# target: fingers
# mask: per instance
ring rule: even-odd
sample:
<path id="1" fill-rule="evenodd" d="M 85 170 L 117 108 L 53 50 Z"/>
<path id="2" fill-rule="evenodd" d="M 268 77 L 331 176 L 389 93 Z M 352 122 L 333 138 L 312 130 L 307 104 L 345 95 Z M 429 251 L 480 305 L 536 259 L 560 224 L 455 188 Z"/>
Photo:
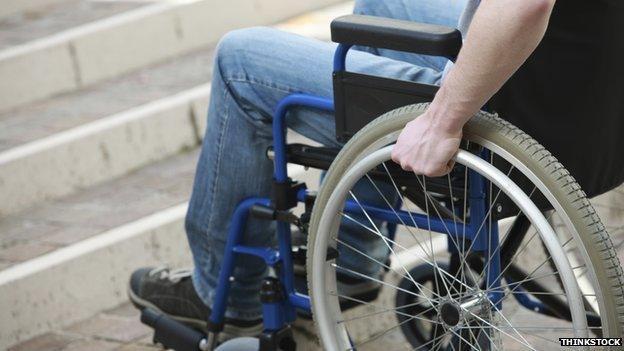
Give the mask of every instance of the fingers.
<path id="1" fill-rule="evenodd" d="M 398 155 L 391 159 L 396 163 L 400 165 L 403 170 L 413 172 L 418 175 L 424 175 L 428 177 L 438 177 L 443 176 L 451 172 L 455 164 L 453 159 L 447 162 L 436 162 L 432 160 L 423 160 L 414 159 L 408 156 Z"/>
<path id="2" fill-rule="evenodd" d="M 396 163 L 400 165 L 403 170 L 430 177 L 437 177 L 447 175 L 453 168 L 455 163 L 454 158 L 458 151 L 461 140 L 461 132 L 457 135 L 439 131 L 428 124 L 429 119 L 418 118 L 408 123 L 399 136 L 391 154 L 391 159 Z"/>

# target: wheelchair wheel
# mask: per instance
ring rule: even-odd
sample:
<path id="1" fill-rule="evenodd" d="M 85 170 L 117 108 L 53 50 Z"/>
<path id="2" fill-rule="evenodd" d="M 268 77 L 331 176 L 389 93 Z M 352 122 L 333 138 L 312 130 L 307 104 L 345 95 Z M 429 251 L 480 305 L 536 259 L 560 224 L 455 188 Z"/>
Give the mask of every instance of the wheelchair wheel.
<path id="1" fill-rule="evenodd" d="M 426 178 L 402 171 L 390 161 L 391 145 L 404 125 L 424 112 L 426 104 L 403 107 L 383 115 L 358 132 L 341 151 L 328 172 L 315 203 L 311 221 L 307 264 L 308 282 L 314 318 L 325 350 L 376 350 L 381 348 L 403 350 L 508 350 L 565 349 L 558 339 L 570 337 L 623 337 L 624 306 L 622 270 L 608 234 L 578 185 L 561 164 L 535 140 L 495 115 L 480 112 L 465 127 L 463 144 L 453 171 L 445 177 Z M 346 311 L 341 310 L 338 300 L 350 298 L 337 289 L 336 272 L 377 282 L 376 277 L 360 273 L 357 267 L 345 267 L 340 258 L 346 252 L 394 271 L 402 281 L 378 281 L 393 296 L 412 295 L 413 302 L 397 300 L 398 307 L 383 298 Z M 351 221 L 380 238 L 391 254 L 392 266 L 341 241 L 340 224 Z M 370 188 L 386 206 L 372 206 L 359 200 L 352 187 L 359 181 L 370 182 Z M 418 281 L 412 269 L 416 262 L 428 267 L 433 287 Z M 394 237 L 385 236 L 379 221 L 388 221 L 400 226 Z M 425 322 L 418 336 L 400 334 L 413 321 Z"/>

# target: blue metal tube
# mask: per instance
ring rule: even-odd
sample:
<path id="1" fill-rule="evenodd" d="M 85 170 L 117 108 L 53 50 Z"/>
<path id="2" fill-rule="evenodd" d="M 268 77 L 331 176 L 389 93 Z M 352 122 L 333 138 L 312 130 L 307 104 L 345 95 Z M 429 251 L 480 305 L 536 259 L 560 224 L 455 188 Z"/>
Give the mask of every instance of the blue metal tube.
<path id="1" fill-rule="evenodd" d="M 291 94 L 282 99 L 279 103 L 274 114 L 272 127 L 273 131 L 274 149 L 274 177 L 277 182 L 284 182 L 288 180 L 286 153 L 286 123 L 285 118 L 289 109 L 294 106 L 302 106 L 314 108 L 327 111 L 334 111 L 333 99 L 324 98 L 305 94 Z"/>
<path id="2" fill-rule="evenodd" d="M 438 218 L 429 218 L 425 215 L 401 210 L 391 210 L 369 205 L 363 204 L 361 209 L 355 201 L 347 200 L 345 206 L 345 212 L 353 214 L 363 214 L 362 208 L 373 218 L 385 221 L 394 225 L 399 224 L 403 221 L 407 225 L 417 227 L 421 229 L 428 229 L 430 223 L 432 231 L 447 234 L 449 231 L 451 235 L 458 236 L 463 236 L 463 225 L 459 222 L 456 229 L 456 223 L 451 220 L 445 219 L 441 220 Z M 301 189 L 297 195 L 298 201 L 304 202 L 306 196 L 310 191 L 306 189 Z M 472 236 L 471 228 L 467 227 L 465 231 L 466 236 L 469 240 Z M 412 224 L 416 221 L 416 225 Z"/>
<path id="3" fill-rule="evenodd" d="M 431 229 L 432 231 L 445 234 L 450 234 L 455 236 L 462 235 L 463 231 L 463 227 L 457 226 L 457 228 L 452 220 L 435 218 L 431 218 L 423 214 L 415 213 L 399 210 L 394 211 L 364 204 L 359 205 L 356 201 L 346 201 L 345 206 L 345 212 L 355 214 L 363 214 L 362 208 L 373 218 L 378 219 L 392 223 L 398 224 L 402 222 L 409 226 L 413 226 L 425 230 Z M 466 228 L 466 235 L 469 236 L 470 228 Z"/>
<path id="4" fill-rule="evenodd" d="M 255 256 L 261 258 L 269 265 L 274 265 L 280 261 L 280 252 L 268 247 L 256 247 L 241 245 L 237 245 L 233 247 L 233 252 L 239 254 L 245 254 Z"/>
<path id="5" fill-rule="evenodd" d="M 501 267 L 500 251 L 499 246 L 499 228 L 496 220 L 492 220 L 492 223 L 487 225 L 489 230 L 488 233 L 489 239 L 488 248 L 486 252 L 488 259 L 486 263 L 487 277 L 486 282 L 488 289 L 493 289 L 494 291 L 491 297 L 499 310 L 502 308 L 502 302 L 503 294 L 501 290 L 501 279 L 500 275 Z"/>
<path id="6" fill-rule="evenodd" d="M 349 50 L 352 46 L 347 44 L 339 44 L 336 49 L 335 53 L 334 54 L 334 59 L 333 64 L 334 72 L 344 71 L 346 68 L 346 57 Z"/>
<path id="7" fill-rule="evenodd" d="M 541 302 L 534 299 L 529 296 L 523 288 L 517 287 L 517 284 L 510 280 L 505 278 L 508 284 L 508 289 L 516 289 L 512 294 L 519 304 L 528 309 L 534 312 L 543 313 L 547 311 L 547 309 Z"/>
<path id="8" fill-rule="evenodd" d="M 237 206 L 233 214 L 228 233 L 224 256 L 218 279 L 218 283 L 210 317 L 210 321 L 214 324 L 219 324 L 223 322 L 230 286 L 230 278 L 233 272 L 236 255 L 234 249 L 242 240 L 244 229 L 246 225 L 250 208 L 255 205 L 259 205 L 270 206 L 270 199 L 264 198 L 249 198 L 240 202 Z"/>
<path id="9" fill-rule="evenodd" d="M 474 232 L 472 247 L 473 251 L 482 251 L 486 250 L 488 246 L 486 232 L 487 227 L 484 223 L 486 215 L 486 205 L 485 200 L 486 196 L 485 187 L 485 181 L 483 177 L 473 170 L 468 170 L 469 180 L 469 203 L 470 221 L 468 225 L 472 234 Z"/>
<path id="10" fill-rule="evenodd" d="M 307 311 L 311 311 L 311 306 L 310 297 L 296 292 L 293 293 L 289 295 L 289 300 L 291 304 L 297 308 L 299 308 Z"/>
<path id="11" fill-rule="evenodd" d="M 287 297 L 295 293 L 294 286 L 294 277 L 292 257 L 292 248 L 290 223 L 282 222 L 277 222 L 278 243 L 281 261 L 280 270 L 280 279 L 284 286 Z M 284 308 L 286 316 L 286 323 L 293 322 L 296 318 L 296 312 L 294 307 L 289 303 L 289 299 L 287 299 Z"/>

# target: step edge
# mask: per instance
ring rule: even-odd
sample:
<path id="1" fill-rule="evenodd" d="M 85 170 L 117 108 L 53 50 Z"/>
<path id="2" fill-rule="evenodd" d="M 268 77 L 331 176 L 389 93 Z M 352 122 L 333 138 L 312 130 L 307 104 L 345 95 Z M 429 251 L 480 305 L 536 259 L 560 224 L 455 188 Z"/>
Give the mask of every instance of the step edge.
<path id="1" fill-rule="evenodd" d="M 202 0 L 192 0 L 184 2 L 161 2 L 145 6 L 114 15 L 52 34 L 16 45 L 0 51 L 0 61 L 11 59 L 18 56 L 27 54 L 59 45 L 65 45 L 74 40 L 100 31 L 105 30 L 129 23 L 133 21 L 160 14 L 184 5 Z"/>
<path id="2" fill-rule="evenodd" d="M 109 116 L 101 118 L 95 121 L 52 134 L 48 136 L 19 145 L 1 152 L 0 153 L 0 166 L 57 146 L 96 134 L 104 130 L 116 127 L 128 122 L 137 120 L 171 107 L 191 102 L 209 94 L 211 84 L 207 83 L 175 94 L 170 96 L 149 102 Z"/>
<path id="3" fill-rule="evenodd" d="M 184 216 L 188 207 L 188 202 L 184 202 L 114 228 L 66 247 L 62 248 L 56 250 L 25 262 L 17 264 L 0 272 L 0 287 L 33 274 L 37 273 L 70 261 L 76 258 L 115 244 L 179 219 Z"/>

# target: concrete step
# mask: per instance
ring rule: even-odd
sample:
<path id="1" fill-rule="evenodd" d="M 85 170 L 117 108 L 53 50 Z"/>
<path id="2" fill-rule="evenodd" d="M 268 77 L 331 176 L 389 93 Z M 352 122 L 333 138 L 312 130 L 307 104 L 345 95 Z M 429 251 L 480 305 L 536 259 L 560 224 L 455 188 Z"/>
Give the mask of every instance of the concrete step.
<path id="1" fill-rule="evenodd" d="M 206 46 L 195 51 L 75 92 L 64 94 L 11 111 L 0 113 L 0 196 L 8 201 L 0 202 L 0 218 L 25 208 L 36 202 L 70 194 L 78 190 L 111 178 L 197 145 L 205 129 L 205 117 L 213 59 L 213 46 Z M 329 38 L 329 23 L 332 18 L 350 11 L 352 3 L 344 3 L 281 23 L 276 27 L 305 35 L 312 35 L 322 39 Z"/>
<path id="2" fill-rule="evenodd" d="M 0 9 L 0 19 L 5 17 L 18 16 L 23 16 L 28 17 L 34 14 L 40 13 L 49 7 L 66 0 L 4 0 Z"/>
<path id="3" fill-rule="evenodd" d="M 117 180 L 104 183 L 63 199 L 46 202 L 10 217 L 0 222 L 0 262 L 3 267 L 0 273 L 0 305 L 7 307 L 0 309 L 0 350 L 18 341 L 82 319 L 126 301 L 125 286 L 127 278 L 132 271 L 140 266 L 167 263 L 176 266 L 189 265 L 189 252 L 183 228 L 183 220 L 192 183 L 198 151 L 194 150 L 151 165 Z M 290 165 L 291 174 L 315 186 L 318 182 L 318 172 L 304 172 L 302 167 Z M 292 142 L 310 142 L 299 136 L 291 135 Z"/>
<path id="4" fill-rule="evenodd" d="M 122 175 L 132 170 L 196 146 L 203 130 L 212 66 L 213 47 L 208 47 L 186 55 L 91 87 L 36 103 L 0 115 L 0 196 L 5 199 L 0 206 L 0 217 L 28 207 L 40 201 L 66 195 L 100 182 Z"/>
<path id="5" fill-rule="evenodd" d="M 157 0 L 140 2 L 126 0 L 114 1 L 106 1 L 90 0 L 86 1 L 63 0 L 25 12 L 20 12 L 0 19 L 0 51 L 35 40 L 47 37 L 69 29 L 112 16 L 157 2 Z"/>
<path id="6" fill-rule="evenodd" d="M 337 0 L 317 0 L 301 2 L 292 2 L 284 0 L 232 0 L 225 7 L 219 2 L 208 0 L 190 0 L 192 1 L 159 2 L 82 25 L 0 51 L 0 81 L 11 83 L 0 85 L 0 110 L 7 110 L 40 99 L 64 92 L 72 91 L 116 76 L 140 67 L 172 57 L 215 42 L 226 32 L 235 28 L 276 22 L 301 13 L 337 2 Z"/>
<path id="7" fill-rule="evenodd" d="M 0 350 L 16 342 L 47 331 L 52 327 L 86 318 L 96 312 L 113 306 L 125 300 L 125 284 L 129 273 L 140 265 L 167 262 L 177 265 L 189 264 L 189 254 L 183 231 L 183 220 L 198 151 L 192 151 L 146 167 L 123 178 L 92 187 L 82 192 L 60 200 L 44 203 L 2 221 L 0 259 L 5 267 L 0 273 L 0 343 Z"/>
<path id="8" fill-rule="evenodd" d="M 183 221 L 197 155 L 196 148 L 202 136 L 209 86 L 212 52 L 209 45 L 201 49 L 94 86 L 26 106 L 0 116 L 0 184 L 1 204 L 14 203 L 1 209 L 0 220 L 0 306 L 11 306 L 0 310 L 0 350 L 36 335 L 78 322 L 125 301 L 125 282 L 130 272 L 137 267 L 167 262 L 175 266 L 189 264 L 189 256 L 183 228 Z M 349 11 L 351 3 L 327 12 L 323 24 L 315 27 L 300 17 L 279 26 L 304 35 L 312 28 L 325 28 L 322 38 L 328 38 L 328 22 L 335 16 Z M 318 173 L 306 172 L 303 179 L 314 185 L 318 184 Z M 291 171 L 303 172 L 301 167 L 291 166 Z M 290 141 L 304 141 L 295 135 Z"/>
<path id="9" fill-rule="evenodd" d="M 214 52 L 212 45 L 195 51 L 83 89 L 51 98 L 0 114 L 0 195 L 7 200 L 0 203 L 0 218 L 25 208 L 40 201 L 70 194 L 78 190 L 125 173 L 198 144 L 205 126 L 205 117 Z M 329 39 L 329 23 L 332 18 L 350 11 L 352 3 L 347 2 L 278 24 L 278 28 L 323 39 Z"/>

